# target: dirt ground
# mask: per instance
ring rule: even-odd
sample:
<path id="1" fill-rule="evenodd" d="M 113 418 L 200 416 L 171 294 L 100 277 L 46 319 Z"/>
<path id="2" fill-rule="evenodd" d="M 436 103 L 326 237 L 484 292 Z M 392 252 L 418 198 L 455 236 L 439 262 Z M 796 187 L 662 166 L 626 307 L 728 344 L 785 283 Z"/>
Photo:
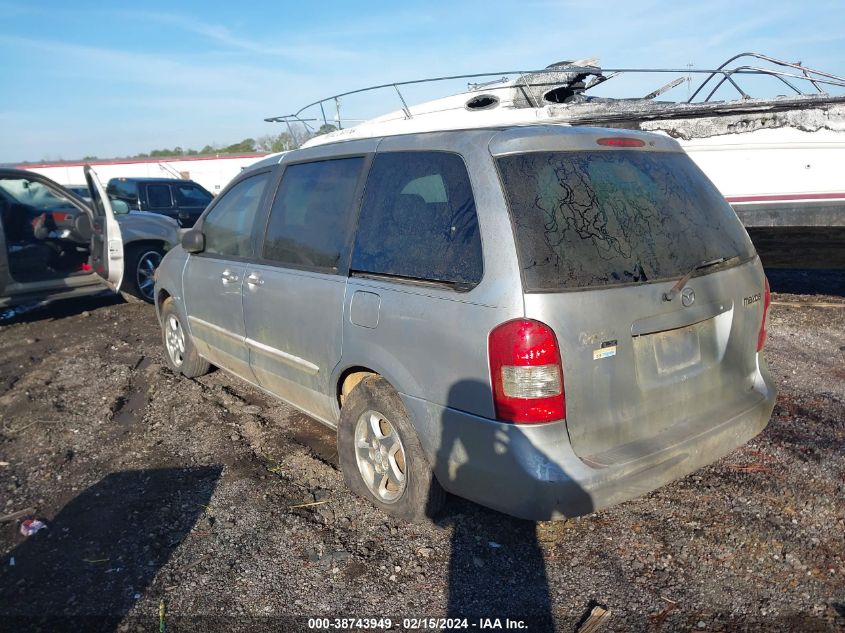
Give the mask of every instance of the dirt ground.
<path id="1" fill-rule="evenodd" d="M 442 629 L 443 623 L 402 622 L 406 618 L 467 616 L 469 630 L 483 628 L 484 618 L 523 619 L 531 631 L 574 631 L 593 604 L 605 605 L 612 612 L 601 631 L 834 631 L 845 626 L 845 289 L 842 273 L 829 275 L 826 285 L 834 294 L 800 294 L 818 275 L 772 275 L 774 293 L 766 355 L 781 390 L 772 421 L 759 437 L 722 460 L 650 495 L 574 521 L 535 524 L 516 520 L 455 498 L 434 524 L 399 524 L 347 492 L 335 463 L 334 435 L 313 421 L 219 370 L 194 381 L 166 370 L 158 326 L 151 307 L 103 299 L 57 303 L 0 322 L 0 515 L 30 507 L 50 527 L 24 539 L 15 520 L 0 525 L 0 630 L 160 631 L 309 630 L 307 617 L 392 619 L 394 628 Z M 380 629 L 376 620 L 353 623 L 352 630 Z"/>

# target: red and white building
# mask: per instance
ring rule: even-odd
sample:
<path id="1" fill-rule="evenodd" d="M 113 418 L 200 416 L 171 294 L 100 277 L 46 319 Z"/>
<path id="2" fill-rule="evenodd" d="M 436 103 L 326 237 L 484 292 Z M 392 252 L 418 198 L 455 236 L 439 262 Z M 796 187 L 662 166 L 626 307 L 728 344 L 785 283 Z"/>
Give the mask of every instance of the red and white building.
<path id="1" fill-rule="evenodd" d="M 17 165 L 17 168 L 30 170 L 41 174 L 63 185 L 85 184 L 83 169 L 86 164 L 92 165 L 100 180 L 105 184 L 110 178 L 123 177 L 165 177 L 190 179 L 198 183 L 214 194 L 219 193 L 233 177 L 245 168 L 266 156 L 266 153 L 247 153 L 243 154 L 163 157 L 136 159 L 93 160 L 89 161 L 45 163 L 28 163 Z"/>

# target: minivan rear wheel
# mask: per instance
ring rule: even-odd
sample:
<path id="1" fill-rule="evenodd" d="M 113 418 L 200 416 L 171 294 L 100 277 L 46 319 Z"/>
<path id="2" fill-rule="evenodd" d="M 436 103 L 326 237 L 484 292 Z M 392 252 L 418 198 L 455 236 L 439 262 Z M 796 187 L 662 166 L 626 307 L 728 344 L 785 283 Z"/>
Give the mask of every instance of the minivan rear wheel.
<path id="1" fill-rule="evenodd" d="M 443 505 L 445 493 L 435 478 L 403 403 L 394 389 L 380 376 L 368 376 L 358 384 L 344 400 L 338 428 L 338 457 L 347 486 L 358 495 L 368 500 L 386 513 L 407 521 L 415 521 L 434 516 Z"/>
<path id="2" fill-rule="evenodd" d="M 191 378 L 206 374 L 210 369 L 210 364 L 198 355 L 190 335 L 185 328 L 182 320 L 171 298 L 166 298 L 162 306 L 161 319 L 163 340 L 165 349 L 165 357 L 169 368 L 176 373 L 180 373 Z"/>

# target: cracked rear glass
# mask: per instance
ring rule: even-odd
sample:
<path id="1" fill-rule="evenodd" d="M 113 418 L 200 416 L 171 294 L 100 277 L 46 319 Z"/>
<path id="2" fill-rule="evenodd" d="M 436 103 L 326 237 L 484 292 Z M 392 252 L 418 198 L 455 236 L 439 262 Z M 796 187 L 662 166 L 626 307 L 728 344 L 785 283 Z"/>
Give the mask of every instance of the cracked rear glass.
<path id="1" fill-rule="evenodd" d="M 534 152 L 500 157 L 498 161 L 515 229 L 518 252 L 526 290 L 578 288 L 655 281 L 679 277 L 701 262 L 738 256 L 742 262 L 755 255 L 750 239 L 728 203 L 684 153 L 609 150 L 569 152 Z"/>

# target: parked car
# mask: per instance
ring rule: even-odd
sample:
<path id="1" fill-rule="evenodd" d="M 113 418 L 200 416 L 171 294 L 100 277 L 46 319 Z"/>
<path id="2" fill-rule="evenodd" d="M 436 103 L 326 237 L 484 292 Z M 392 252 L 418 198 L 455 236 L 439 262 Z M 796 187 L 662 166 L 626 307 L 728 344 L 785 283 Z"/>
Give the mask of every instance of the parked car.
<path id="1" fill-rule="evenodd" d="M 412 134 L 332 143 L 266 159 L 235 179 L 161 263 L 156 284 L 156 304 L 170 368 L 195 377 L 218 365 L 336 429 L 339 461 L 348 487 L 388 513 L 411 520 L 434 513 L 446 491 L 526 519 L 575 517 L 638 496 L 713 462 L 759 433 L 769 420 L 777 394 L 763 355 L 769 294 L 762 266 L 740 221 L 712 184 L 670 137 L 628 131 L 554 126 L 528 126 Z"/>
<path id="2" fill-rule="evenodd" d="M 89 203 L 91 202 L 90 192 L 87 185 L 83 184 L 72 184 L 68 185 L 64 185 L 64 189 L 68 190 L 84 200 Z"/>
<path id="3" fill-rule="evenodd" d="M 176 220 L 181 227 L 191 227 L 213 198 L 211 193 L 194 181 L 168 178 L 111 178 L 107 186 L 107 193 L 111 198 L 125 201 L 131 211 L 146 211 L 167 216 Z"/>
<path id="4" fill-rule="evenodd" d="M 105 284 L 131 298 L 153 302 L 153 274 L 165 252 L 179 242 L 179 227 L 173 219 L 151 214 L 129 214 L 124 203 L 114 202 L 115 210 L 102 189 L 95 203 L 89 203 L 46 177 L 27 170 L 0 169 L 0 306 L 7 307 L 47 298 L 61 298 L 95 294 L 106 290 Z M 93 172 L 86 171 L 86 177 L 91 178 L 90 188 L 98 187 Z"/>

